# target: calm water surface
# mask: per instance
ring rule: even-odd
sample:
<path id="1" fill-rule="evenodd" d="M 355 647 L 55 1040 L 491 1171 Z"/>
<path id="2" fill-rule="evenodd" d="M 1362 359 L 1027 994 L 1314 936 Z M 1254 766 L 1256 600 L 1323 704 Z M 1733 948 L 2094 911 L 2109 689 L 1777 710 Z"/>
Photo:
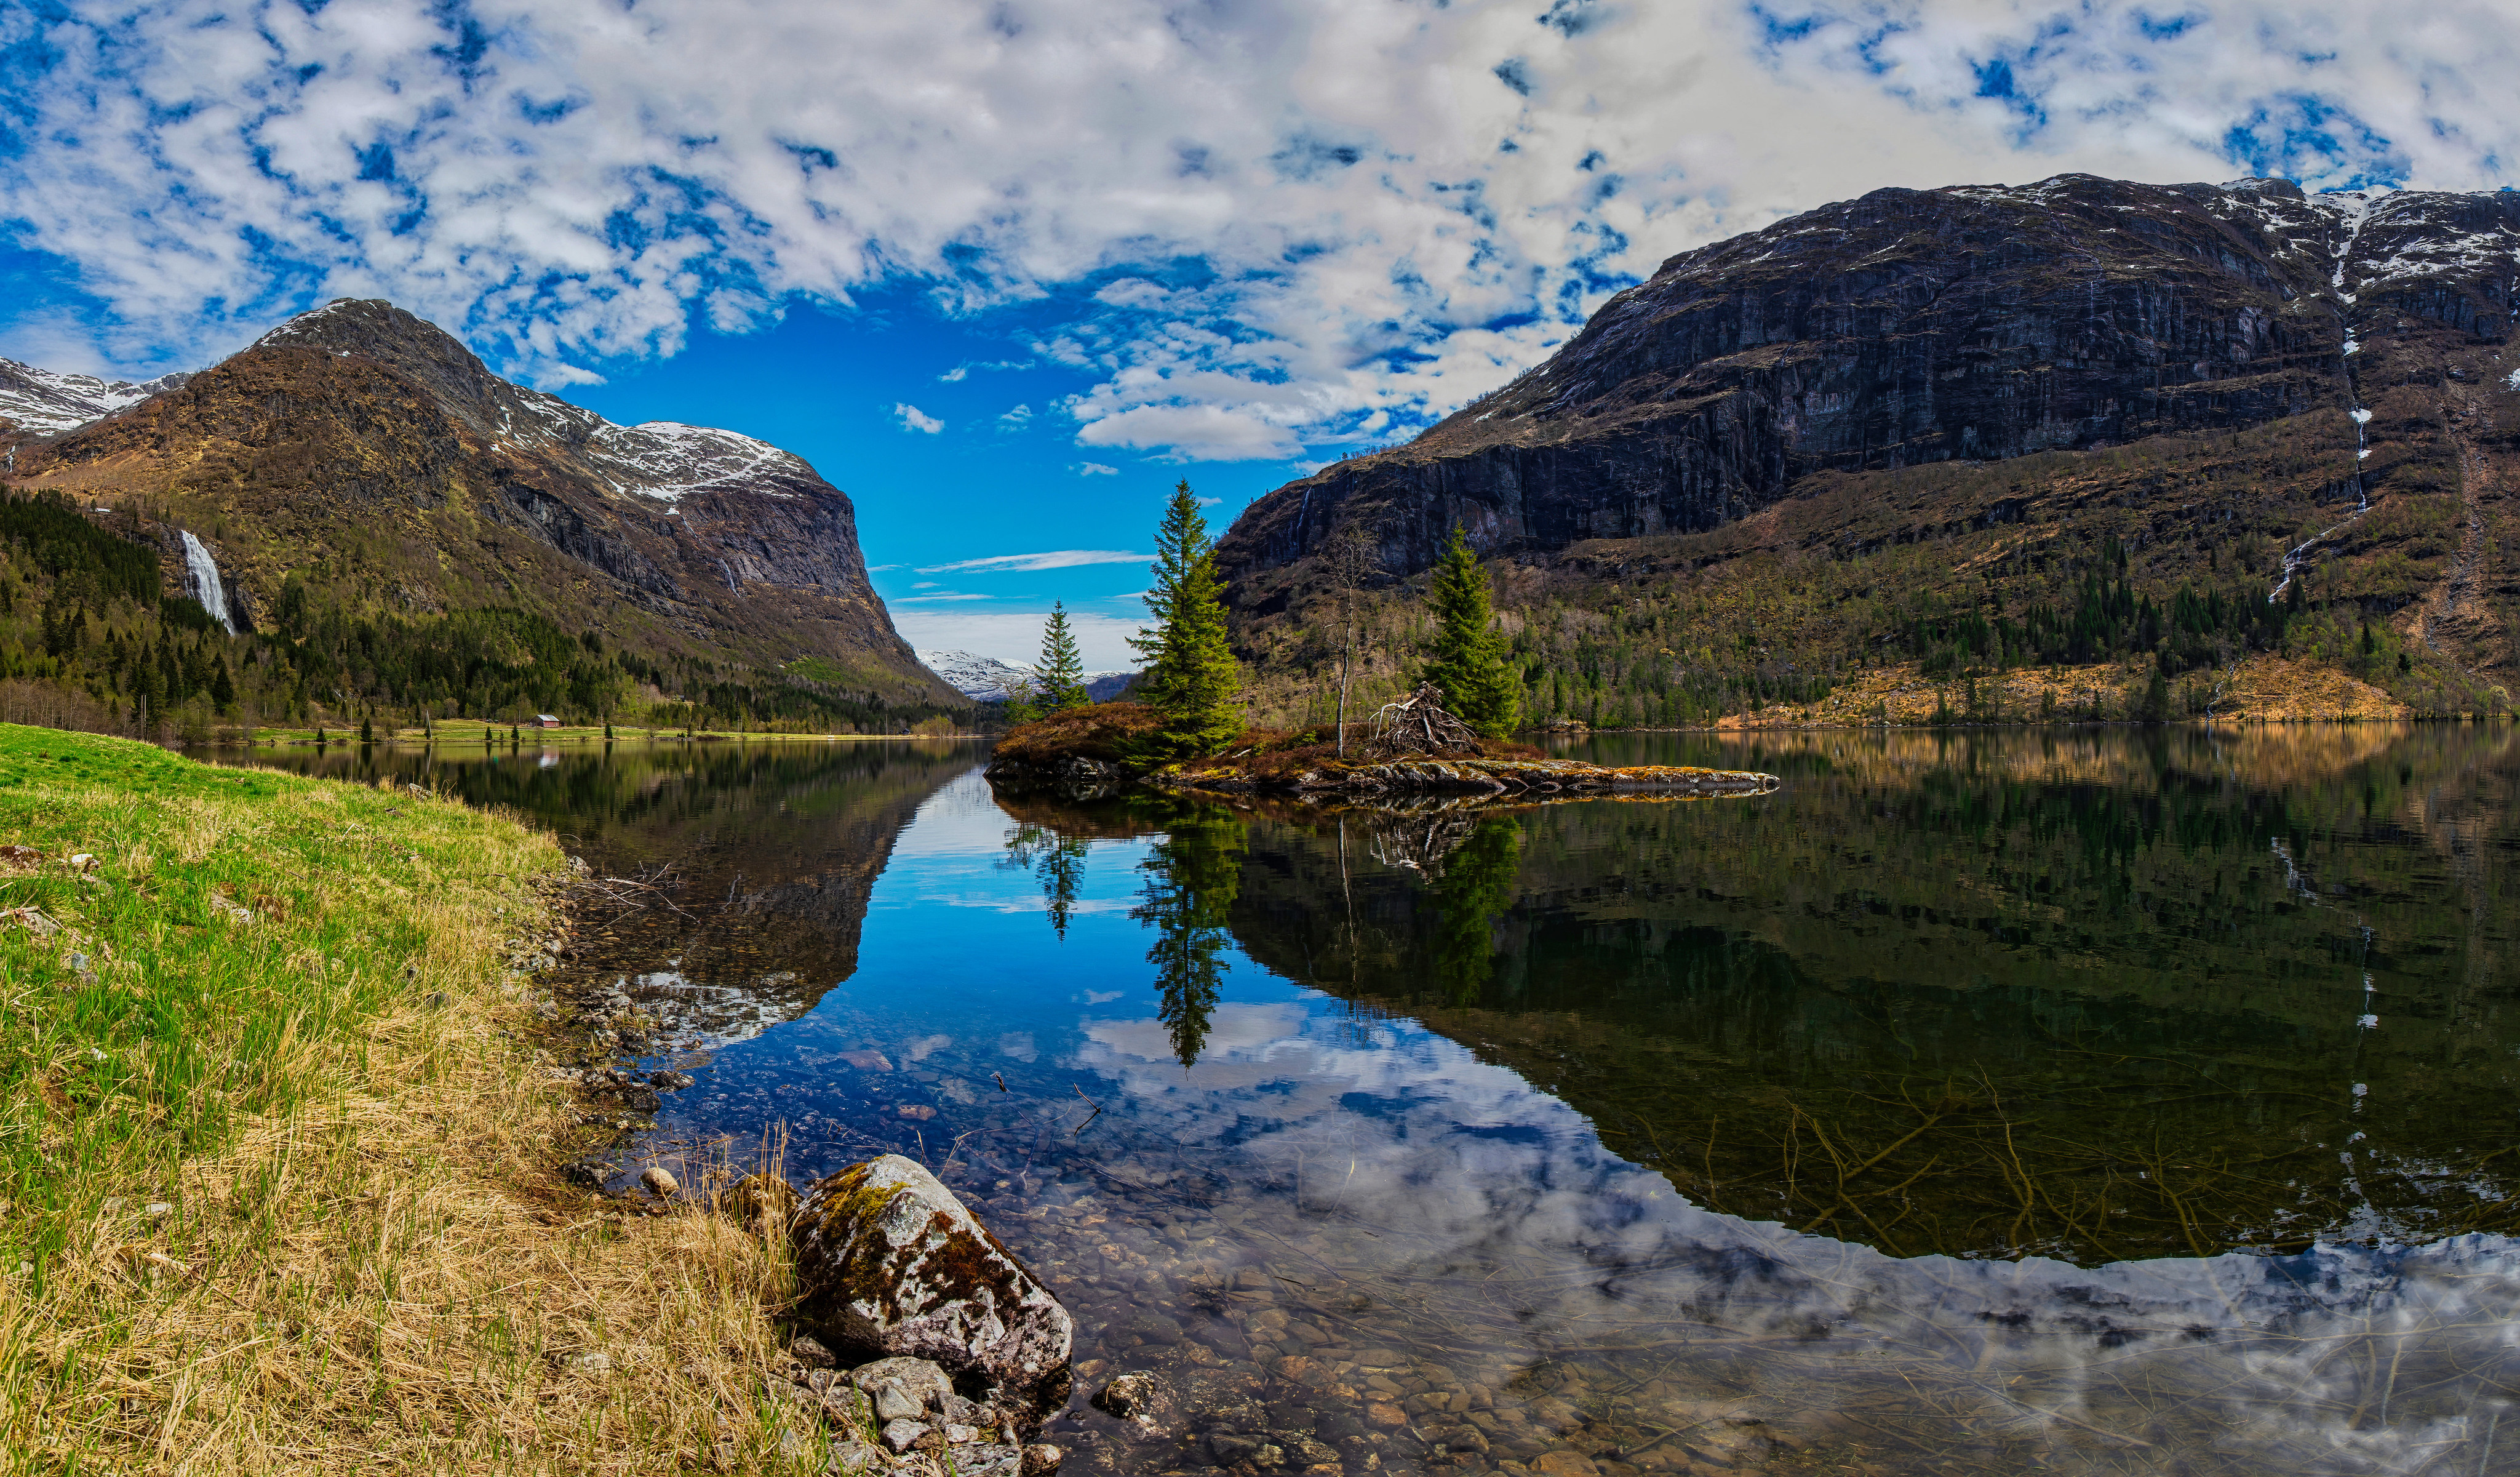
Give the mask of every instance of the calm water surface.
<path id="1" fill-rule="evenodd" d="M 2354 726 L 2215 736 L 2183 731 L 1598 737 L 1584 757 L 1767 768 L 1787 782 L 1762 798 L 1407 813 L 995 798 L 979 747 L 954 743 L 305 757 L 298 766 L 414 771 L 552 825 L 604 875 L 651 878 L 669 900 L 601 926 L 606 1046 L 696 1073 L 620 1173 L 785 1140 L 785 1169 L 799 1183 L 882 1150 L 926 1161 L 1066 1300 L 1079 1318 L 1080 1396 L 1055 1434 L 1084 1471 L 1200 1470 L 1250 1434 L 1344 1471 L 1483 1472 L 1567 1451 L 1620 1471 L 2490 1473 L 2520 1470 L 2520 1006 L 2515 735 L 2507 728 Z M 1132 1450 L 1080 1398 L 1109 1373 L 1143 1366 L 1197 1382 L 1223 1430 L 1174 1450 Z"/>

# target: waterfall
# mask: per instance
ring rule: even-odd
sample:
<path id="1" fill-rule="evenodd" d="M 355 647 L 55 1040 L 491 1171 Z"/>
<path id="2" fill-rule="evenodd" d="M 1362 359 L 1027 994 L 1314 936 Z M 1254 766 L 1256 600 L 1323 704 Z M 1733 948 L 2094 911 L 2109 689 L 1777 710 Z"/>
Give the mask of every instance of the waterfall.
<path id="1" fill-rule="evenodd" d="M 233 636 L 235 632 L 217 566 L 207 549 L 191 531 L 181 531 L 191 592 L 222 628 Z"/>

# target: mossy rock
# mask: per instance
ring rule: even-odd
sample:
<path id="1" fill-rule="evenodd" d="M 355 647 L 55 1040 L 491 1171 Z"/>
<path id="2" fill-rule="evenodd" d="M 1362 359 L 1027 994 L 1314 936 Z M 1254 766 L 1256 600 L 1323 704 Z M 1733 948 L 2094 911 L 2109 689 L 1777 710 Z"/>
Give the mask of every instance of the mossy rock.
<path id="1" fill-rule="evenodd" d="M 958 1374 L 968 1372 L 1022 1386 L 1036 1385 L 1065 1368 L 1072 1351 L 1073 1320 L 1058 1300 L 925 1169 L 903 1156 L 885 1155 L 829 1176 L 813 1186 L 792 1222 L 802 1312 L 851 1346 L 880 1355 L 929 1360 Z"/>

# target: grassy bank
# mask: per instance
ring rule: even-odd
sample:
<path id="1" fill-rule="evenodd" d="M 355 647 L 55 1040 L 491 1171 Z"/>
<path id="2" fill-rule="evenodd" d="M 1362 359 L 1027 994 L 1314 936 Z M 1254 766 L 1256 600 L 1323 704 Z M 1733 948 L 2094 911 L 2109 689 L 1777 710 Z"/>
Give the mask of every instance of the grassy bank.
<path id="1" fill-rule="evenodd" d="M 237 1472 L 368 1470 L 625 1471 L 804 1466 L 820 1454 L 784 1433 L 760 1387 L 773 1337 L 762 1312 L 786 1276 L 777 1253 L 704 1213 L 637 1217 L 558 1182 L 549 1167 L 576 1113 L 512 1032 L 529 1013 L 526 986 L 505 960 L 554 924 L 545 900 L 566 863 L 549 836 L 432 796 L 196 764 L 141 743 L 0 726 L 0 843 L 40 852 L 0 855 L 0 1470 Z"/>

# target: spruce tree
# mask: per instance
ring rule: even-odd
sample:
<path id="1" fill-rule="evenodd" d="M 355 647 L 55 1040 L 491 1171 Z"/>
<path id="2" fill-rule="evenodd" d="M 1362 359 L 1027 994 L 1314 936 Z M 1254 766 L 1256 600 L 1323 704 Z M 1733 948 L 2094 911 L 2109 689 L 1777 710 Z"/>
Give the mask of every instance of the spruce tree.
<path id="1" fill-rule="evenodd" d="M 1061 603 L 1055 600 L 1054 609 L 1045 627 L 1038 669 L 1040 703 L 1045 713 L 1053 713 L 1089 704 L 1081 659 Z"/>
<path id="2" fill-rule="evenodd" d="M 1187 480 L 1175 487 L 1156 536 L 1157 561 L 1152 567 L 1153 582 L 1145 600 L 1156 623 L 1129 641 L 1147 663 L 1138 696 L 1161 715 L 1160 736 L 1167 748 L 1186 755 L 1211 752 L 1235 736 L 1242 725 L 1234 701 L 1239 674 L 1229 644 L 1212 541 Z"/>
<path id="3" fill-rule="evenodd" d="M 1513 730 L 1519 718 L 1519 682 L 1509 664 L 1503 634 L 1490 628 L 1492 617 L 1488 579 L 1458 526 L 1429 576 L 1428 602 L 1438 626 L 1430 660 L 1422 675 L 1442 691 L 1447 708 L 1481 737 L 1504 738 Z"/>

